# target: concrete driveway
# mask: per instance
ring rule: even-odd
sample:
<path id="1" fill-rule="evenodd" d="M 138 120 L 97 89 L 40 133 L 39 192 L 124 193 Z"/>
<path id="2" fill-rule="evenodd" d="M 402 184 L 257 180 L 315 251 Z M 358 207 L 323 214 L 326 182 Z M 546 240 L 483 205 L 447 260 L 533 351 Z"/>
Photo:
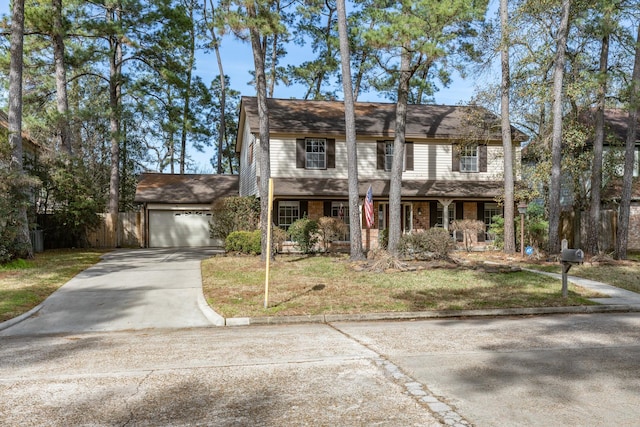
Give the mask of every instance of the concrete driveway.
<path id="1" fill-rule="evenodd" d="M 199 327 L 224 324 L 224 319 L 209 308 L 203 296 L 200 265 L 202 260 L 214 254 L 216 250 L 197 248 L 175 249 L 145 249 L 117 250 L 104 255 L 101 262 L 77 275 L 42 303 L 36 313 L 0 332 L 0 336 L 130 330 L 134 329 Z"/>

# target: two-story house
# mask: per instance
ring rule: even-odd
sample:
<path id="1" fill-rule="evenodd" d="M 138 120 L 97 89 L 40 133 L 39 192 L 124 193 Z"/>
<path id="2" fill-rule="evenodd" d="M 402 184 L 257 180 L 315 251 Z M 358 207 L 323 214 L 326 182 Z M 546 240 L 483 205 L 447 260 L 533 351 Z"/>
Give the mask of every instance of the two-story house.
<path id="1" fill-rule="evenodd" d="M 406 144 L 402 185 L 402 231 L 408 232 L 448 226 L 455 219 L 479 219 L 490 225 L 492 216 L 503 213 L 495 199 L 503 193 L 503 152 L 499 119 L 484 109 L 476 107 L 429 105 L 409 105 L 406 123 Z M 296 220 L 305 216 L 314 219 L 324 216 L 338 217 L 348 224 L 347 150 L 345 132 L 344 107 L 343 102 L 269 99 L 270 147 L 270 164 L 274 187 L 274 222 L 285 229 Z M 388 201 L 395 123 L 395 103 L 358 102 L 355 106 L 359 184 L 359 194 L 363 199 L 370 185 L 373 191 L 375 225 L 367 232 L 363 232 L 364 245 L 369 248 L 377 247 L 379 233 L 388 227 L 389 213 Z M 240 158 L 240 196 L 259 195 L 259 123 L 256 97 L 242 97 L 236 150 Z M 519 146 L 525 135 L 513 129 L 515 164 L 520 161 Z"/>

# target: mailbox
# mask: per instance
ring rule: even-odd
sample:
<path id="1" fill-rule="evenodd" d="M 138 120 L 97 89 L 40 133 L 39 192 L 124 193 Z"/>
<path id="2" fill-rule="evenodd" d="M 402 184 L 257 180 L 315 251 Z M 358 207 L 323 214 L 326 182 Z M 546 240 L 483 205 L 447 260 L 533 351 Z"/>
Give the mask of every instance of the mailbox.
<path id="1" fill-rule="evenodd" d="M 561 262 L 563 263 L 578 264 L 582 264 L 584 260 L 584 252 L 580 249 L 563 249 L 561 252 Z"/>
<path id="2" fill-rule="evenodd" d="M 567 298 L 568 294 L 568 279 L 567 274 L 573 264 L 582 264 L 584 260 L 584 252 L 580 249 L 561 249 L 562 278 L 562 294 L 563 298 Z M 566 247 L 566 241 L 563 241 L 563 247 L 567 248 Z"/>

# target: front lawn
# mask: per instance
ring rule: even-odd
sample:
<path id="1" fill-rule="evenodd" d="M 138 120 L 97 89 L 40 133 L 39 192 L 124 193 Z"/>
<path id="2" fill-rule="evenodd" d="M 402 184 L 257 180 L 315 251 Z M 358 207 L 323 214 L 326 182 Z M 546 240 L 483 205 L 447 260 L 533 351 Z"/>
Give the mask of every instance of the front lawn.
<path id="1" fill-rule="evenodd" d="M 586 299 L 597 295 L 569 284 L 569 296 L 566 300 L 561 297 L 561 282 L 552 278 L 523 271 L 505 271 L 489 272 L 483 268 L 440 263 L 409 271 L 391 271 L 382 272 L 368 271 L 359 263 L 350 263 L 346 257 L 280 255 L 271 264 L 268 308 L 264 310 L 265 266 L 258 257 L 237 256 L 219 256 L 203 261 L 202 270 L 205 297 L 214 310 L 225 317 L 244 317 L 359 313 L 376 312 L 398 312 L 432 310 L 458 310 L 500 308 L 543 307 L 594 304 Z"/>

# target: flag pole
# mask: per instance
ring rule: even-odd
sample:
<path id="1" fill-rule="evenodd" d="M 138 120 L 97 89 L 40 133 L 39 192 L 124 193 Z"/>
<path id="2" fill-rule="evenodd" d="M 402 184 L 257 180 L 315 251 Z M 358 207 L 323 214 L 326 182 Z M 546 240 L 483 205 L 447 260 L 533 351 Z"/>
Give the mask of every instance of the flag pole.
<path id="1" fill-rule="evenodd" d="M 268 307 L 268 299 L 269 281 L 270 269 L 271 249 L 272 215 L 273 186 L 273 179 L 269 177 L 268 194 L 268 200 L 267 231 L 267 241 L 266 248 L 267 252 L 266 257 L 265 286 L 264 307 L 266 310 Z"/>

